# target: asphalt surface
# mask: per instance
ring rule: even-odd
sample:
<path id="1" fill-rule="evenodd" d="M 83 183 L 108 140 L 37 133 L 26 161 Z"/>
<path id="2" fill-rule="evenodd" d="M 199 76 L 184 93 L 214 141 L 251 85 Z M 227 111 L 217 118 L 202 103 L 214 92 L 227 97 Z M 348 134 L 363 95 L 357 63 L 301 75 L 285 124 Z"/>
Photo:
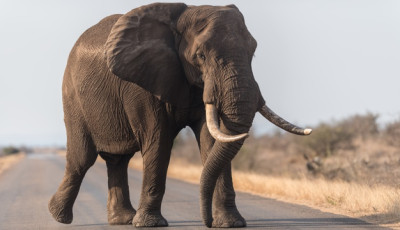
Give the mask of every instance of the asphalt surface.
<path id="1" fill-rule="evenodd" d="M 53 219 L 47 209 L 47 202 L 56 190 L 63 176 L 65 164 L 65 159 L 57 155 L 49 154 L 31 154 L 0 176 L 0 229 L 123 229 L 133 229 L 132 225 L 118 226 L 110 226 L 107 222 L 106 206 L 107 198 L 107 185 L 106 168 L 104 163 L 98 162 L 90 169 L 84 180 L 74 207 L 74 219 L 71 225 L 60 224 Z M 369 224 L 360 220 L 323 212 L 299 205 L 290 204 L 243 193 L 237 193 L 237 204 L 250 229 L 381 229 L 377 226 Z M 199 198 L 199 186 L 168 178 L 167 187 L 162 208 L 163 215 L 169 222 L 169 227 L 156 229 L 206 229 L 203 225 L 200 217 Z M 136 209 L 138 205 L 141 183 L 141 173 L 130 169 L 129 174 L 129 182 L 132 204 Z"/>

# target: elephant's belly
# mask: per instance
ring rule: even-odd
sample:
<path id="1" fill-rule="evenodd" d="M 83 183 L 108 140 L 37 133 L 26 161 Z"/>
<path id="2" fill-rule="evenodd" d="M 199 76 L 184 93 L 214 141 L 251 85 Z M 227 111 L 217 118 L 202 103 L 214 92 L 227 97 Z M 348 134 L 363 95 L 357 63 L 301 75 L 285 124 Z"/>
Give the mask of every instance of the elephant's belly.
<path id="1" fill-rule="evenodd" d="M 90 124 L 88 125 L 92 131 L 92 137 L 98 152 L 106 152 L 112 154 L 124 154 L 133 153 L 139 151 L 139 147 L 138 142 L 130 129 L 129 124 L 124 127 L 120 124 L 118 124 L 114 121 L 106 120 L 106 119 L 102 122 L 100 121 L 94 125 Z M 93 127 L 98 125 L 98 127 Z"/>
<path id="2" fill-rule="evenodd" d="M 137 142 L 130 140 L 127 141 L 123 140 L 114 140 L 108 139 L 110 140 L 101 140 L 97 142 L 96 143 L 96 147 L 98 152 L 104 152 L 112 154 L 131 154 L 136 152 L 140 150 L 138 146 Z"/>
<path id="3" fill-rule="evenodd" d="M 86 123 L 94 143 L 98 151 L 105 152 L 112 154 L 123 154 L 132 153 L 138 151 L 139 147 L 137 139 L 123 110 L 123 107 L 108 100 L 104 100 L 95 102 L 96 106 L 90 106 L 90 109 L 84 111 Z"/>

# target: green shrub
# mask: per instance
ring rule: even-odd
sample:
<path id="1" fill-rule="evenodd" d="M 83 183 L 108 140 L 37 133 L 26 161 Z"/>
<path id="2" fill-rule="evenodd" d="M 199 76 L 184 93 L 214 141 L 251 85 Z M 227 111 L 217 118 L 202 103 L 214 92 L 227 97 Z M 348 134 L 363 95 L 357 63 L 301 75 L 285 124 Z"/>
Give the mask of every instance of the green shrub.
<path id="1" fill-rule="evenodd" d="M 14 154 L 19 152 L 20 150 L 18 148 L 11 146 L 7 147 L 6 147 L 2 149 L 2 152 L 6 155 Z"/>

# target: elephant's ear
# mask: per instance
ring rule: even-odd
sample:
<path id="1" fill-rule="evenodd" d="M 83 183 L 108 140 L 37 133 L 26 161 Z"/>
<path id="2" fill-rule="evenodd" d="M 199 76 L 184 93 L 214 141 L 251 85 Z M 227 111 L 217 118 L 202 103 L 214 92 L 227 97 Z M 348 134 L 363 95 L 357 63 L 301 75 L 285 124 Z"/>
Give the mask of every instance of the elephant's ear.
<path id="1" fill-rule="evenodd" d="M 185 4 L 164 4 L 158 3 L 145 6 L 135 9 L 120 17 L 113 27 L 111 31 L 105 46 L 105 52 L 107 60 L 107 64 L 112 73 L 124 80 L 135 83 L 150 92 L 158 98 L 163 101 L 180 107 L 187 106 L 189 102 L 189 85 L 183 71 L 183 68 L 176 49 L 175 40 L 177 36 L 175 31 L 176 23 L 179 17 L 187 7 Z"/>

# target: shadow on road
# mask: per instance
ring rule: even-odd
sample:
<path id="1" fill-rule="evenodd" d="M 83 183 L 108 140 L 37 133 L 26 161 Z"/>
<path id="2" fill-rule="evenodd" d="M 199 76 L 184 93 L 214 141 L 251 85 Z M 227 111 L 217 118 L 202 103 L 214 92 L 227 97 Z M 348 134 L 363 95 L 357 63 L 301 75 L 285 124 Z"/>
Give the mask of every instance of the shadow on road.
<path id="1" fill-rule="evenodd" d="M 378 222 L 381 224 L 395 224 L 399 222 L 400 216 L 398 215 L 391 214 L 385 213 L 381 214 L 377 214 L 366 216 L 365 216 L 362 218 L 372 222 Z"/>
<path id="2" fill-rule="evenodd" d="M 377 226 L 358 219 L 344 218 L 296 218 L 292 219 L 273 219 L 251 220 L 247 220 L 248 228 L 278 228 L 287 229 L 293 227 L 307 228 L 325 229 L 329 228 L 336 229 L 344 227 L 358 226 L 364 229 L 366 228 L 377 229 Z"/>

